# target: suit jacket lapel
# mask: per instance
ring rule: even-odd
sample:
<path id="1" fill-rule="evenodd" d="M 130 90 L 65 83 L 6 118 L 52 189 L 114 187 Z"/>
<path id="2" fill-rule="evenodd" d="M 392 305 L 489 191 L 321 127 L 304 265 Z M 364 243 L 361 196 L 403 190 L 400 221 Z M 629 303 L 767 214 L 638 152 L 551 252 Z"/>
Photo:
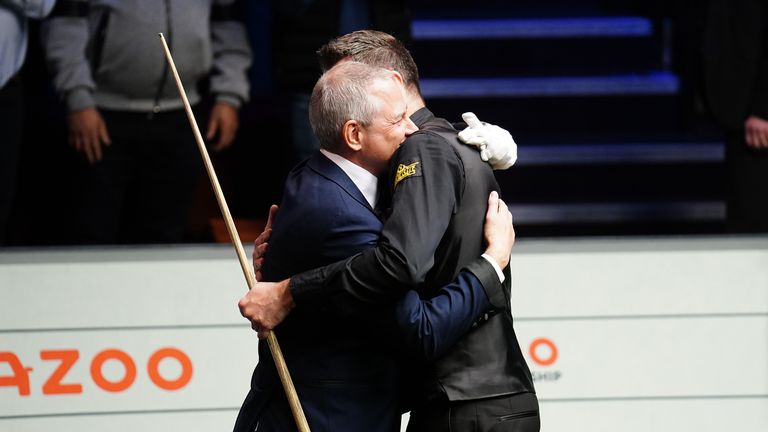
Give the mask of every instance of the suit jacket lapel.
<path id="1" fill-rule="evenodd" d="M 365 198 L 362 193 L 342 169 L 322 154 L 322 153 L 318 152 L 308 160 L 308 166 L 319 174 L 338 185 L 351 197 L 360 203 L 366 208 L 373 212 L 374 210 Z"/>

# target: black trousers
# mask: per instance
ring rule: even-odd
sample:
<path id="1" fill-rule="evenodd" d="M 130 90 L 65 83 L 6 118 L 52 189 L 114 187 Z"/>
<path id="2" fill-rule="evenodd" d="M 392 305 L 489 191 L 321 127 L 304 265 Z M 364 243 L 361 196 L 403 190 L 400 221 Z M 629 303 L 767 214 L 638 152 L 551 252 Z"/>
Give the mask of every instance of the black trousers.
<path id="1" fill-rule="evenodd" d="M 519 393 L 519 394 L 467 401 L 449 401 L 444 396 L 430 401 L 423 406 L 412 410 L 407 430 L 413 432 L 538 432 L 540 428 L 539 407 L 536 395 L 532 393 Z"/>
<path id="2" fill-rule="evenodd" d="M 747 147 L 744 137 L 744 129 L 736 131 L 730 131 L 727 137 L 726 158 L 728 182 L 727 217 L 727 228 L 729 232 L 740 233 L 768 233 L 768 149 L 757 150 Z"/>
<path id="3" fill-rule="evenodd" d="M 203 170 L 203 164 L 184 111 L 179 110 L 154 114 L 101 110 L 112 144 L 103 148 L 103 160 L 84 168 L 78 217 L 78 236 L 84 244 L 162 243 L 176 243 L 182 241 L 197 181 Z"/>
<path id="4" fill-rule="evenodd" d="M 23 89 L 19 77 L 14 77 L 0 89 L 0 246 L 5 243 L 7 234 L 8 224 L 16 189 L 17 166 L 22 138 L 23 124 Z"/>

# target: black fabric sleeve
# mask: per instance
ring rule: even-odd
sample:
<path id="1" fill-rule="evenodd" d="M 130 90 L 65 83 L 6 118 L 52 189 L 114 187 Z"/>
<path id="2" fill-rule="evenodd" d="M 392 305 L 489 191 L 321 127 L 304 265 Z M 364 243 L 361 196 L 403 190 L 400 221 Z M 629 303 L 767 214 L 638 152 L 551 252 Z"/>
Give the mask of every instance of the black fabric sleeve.
<path id="1" fill-rule="evenodd" d="M 486 259 L 482 258 L 473 261 L 464 268 L 475 275 L 482 284 L 491 306 L 497 309 L 510 309 L 510 296 L 505 286 L 509 286 L 509 284 L 502 284 L 493 266 L 486 260 Z M 510 275 L 506 274 L 506 281 L 509 280 Z"/>

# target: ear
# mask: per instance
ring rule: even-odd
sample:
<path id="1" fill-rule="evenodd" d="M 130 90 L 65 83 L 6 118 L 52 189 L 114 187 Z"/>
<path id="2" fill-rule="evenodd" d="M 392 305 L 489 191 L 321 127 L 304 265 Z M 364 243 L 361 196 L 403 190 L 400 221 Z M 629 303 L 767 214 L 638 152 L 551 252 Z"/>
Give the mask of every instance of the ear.
<path id="1" fill-rule="evenodd" d="M 363 132 L 362 127 L 358 121 L 354 120 L 349 120 L 342 126 L 342 132 L 343 138 L 347 147 L 351 150 L 356 152 L 362 150 L 362 138 Z"/>
<path id="2" fill-rule="evenodd" d="M 405 85 L 404 84 L 404 80 L 401 74 L 393 69 L 390 70 L 393 72 L 395 80 L 401 84 Z"/>

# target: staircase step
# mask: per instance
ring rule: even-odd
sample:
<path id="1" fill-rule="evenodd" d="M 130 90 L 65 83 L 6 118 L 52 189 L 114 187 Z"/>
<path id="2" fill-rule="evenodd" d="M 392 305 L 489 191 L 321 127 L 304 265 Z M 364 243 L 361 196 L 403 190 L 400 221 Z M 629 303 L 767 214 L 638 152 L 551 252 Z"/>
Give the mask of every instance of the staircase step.
<path id="1" fill-rule="evenodd" d="M 576 165 L 621 164 L 659 164 L 682 163 L 718 163 L 724 161 L 724 142 L 670 143 L 654 143 L 580 144 L 552 145 L 519 145 L 517 166 Z"/>
<path id="2" fill-rule="evenodd" d="M 508 206 L 513 215 L 516 224 L 534 225 L 549 224 L 567 224 L 604 223 L 616 224 L 643 221 L 713 222 L 719 222 L 725 220 L 725 203 L 721 201 L 686 201 L 682 202 L 625 202 L 603 203 L 570 203 L 548 204 L 509 204 Z"/>
<path id="3" fill-rule="evenodd" d="M 557 18 L 515 18 L 474 19 L 465 17 L 458 19 L 425 19 L 412 21 L 413 44 L 410 48 L 421 69 L 421 76 L 429 78 L 498 76 L 502 74 L 518 76 L 563 75 L 614 74 L 666 69 L 664 53 L 664 32 L 659 22 L 642 16 L 604 16 Z"/>
<path id="4" fill-rule="evenodd" d="M 527 77 L 569 75 L 582 76 L 639 73 L 665 69 L 662 38 L 656 35 L 648 38 L 626 37 L 622 38 L 550 39 L 492 39 L 478 40 L 472 39 L 448 41 L 444 40 L 428 40 L 416 41 L 412 47 L 412 53 L 420 67 L 420 75 L 425 78 L 484 77 Z"/>
<path id="5" fill-rule="evenodd" d="M 626 163 L 579 165 L 519 165 L 504 171 L 495 171 L 496 178 L 508 203 L 559 203 L 644 201 L 701 201 L 722 200 L 726 195 L 725 185 L 723 181 L 723 165 L 718 163 L 679 163 L 649 164 Z"/>
<path id="6" fill-rule="evenodd" d="M 431 19 L 414 20 L 411 25 L 412 36 L 414 40 L 498 39 L 582 38 L 629 37 L 650 37 L 653 33 L 653 23 L 649 18 L 629 16 L 625 17 L 596 17 L 562 18 L 512 19 L 489 19 L 441 20 Z"/>
<path id="7" fill-rule="evenodd" d="M 423 96 L 428 99 L 449 98 L 486 98 L 545 97 L 559 97 L 564 96 L 573 97 L 627 95 L 673 95 L 678 93 L 680 86 L 678 77 L 670 72 L 658 71 L 646 74 L 632 74 L 597 76 L 524 77 L 488 78 L 421 78 L 420 83 Z"/>
<path id="8" fill-rule="evenodd" d="M 545 16 L 575 16 L 590 17 L 604 15 L 613 15 L 618 16 L 635 15 L 646 12 L 647 7 L 638 7 L 635 0 L 580 0 L 576 3 L 572 0 L 484 0 L 470 4 L 465 0 L 420 0 L 411 4 L 411 8 L 416 18 L 432 18 L 455 19 L 474 18 L 481 19 L 490 17 L 509 16 L 518 18 L 523 17 L 535 18 Z"/>
<path id="9" fill-rule="evenodd" d="M 674 95 L 605 95 L 600 97 L 530 97 L 509 98 L 495 97 L 441 98 L 427 98 L 427 106 L 439 116 L 454 121 L 460 119 L 463 112 L 472 111 L 483 121 L 498 125 L 510 131 L 521 144 L 533 142 L 541 135 L 557 135 L 560 139 L 542 142 L 569 144 L 575 142 L 591 143 L 586 138 L 595 134 L 614 138 L 602 142 L 621 142 L 632 136 L 631 141 L 645 141 L 641 137 L 680 130 L 683 119 L 678 98 Z M 647 141 L 664 141 L 654 138 Z"/>

